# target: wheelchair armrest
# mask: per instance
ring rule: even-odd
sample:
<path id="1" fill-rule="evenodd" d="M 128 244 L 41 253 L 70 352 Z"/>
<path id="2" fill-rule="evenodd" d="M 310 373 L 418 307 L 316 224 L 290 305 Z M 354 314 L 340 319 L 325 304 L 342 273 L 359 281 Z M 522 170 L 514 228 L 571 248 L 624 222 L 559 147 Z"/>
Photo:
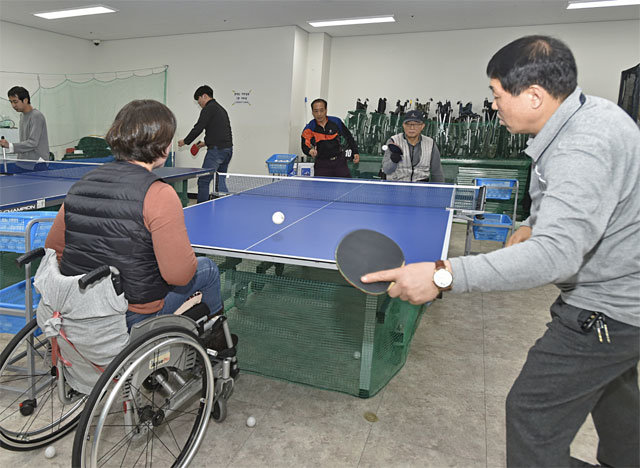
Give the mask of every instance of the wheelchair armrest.
<path id="1" fill-rule="evenodd" d="M 120 274 L 118 270 L 107 265 L 102 265 L 81 277 L 78 281 L 80 289 L 85 289 L 93 283 L 111 274 L 112 274 L 112 282 L 117 295 L 122 294 L 122 288 L 120 278 Z"/>
<path id="2" fill-rule="evenodd" d="M 15 260 L 18 266 L 22 267 L 26 264 L 30 263 L 35 260 L 45 255 L 45 249 L 41 247 L 40 248 L 34 249 L 20 256 Z"/>

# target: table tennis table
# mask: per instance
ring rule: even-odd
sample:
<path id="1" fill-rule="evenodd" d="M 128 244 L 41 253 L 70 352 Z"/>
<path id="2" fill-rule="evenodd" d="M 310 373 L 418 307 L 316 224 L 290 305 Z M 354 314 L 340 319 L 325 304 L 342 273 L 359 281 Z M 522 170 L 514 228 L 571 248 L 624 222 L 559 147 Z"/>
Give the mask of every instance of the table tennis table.
<path id="1" fill-rule="evenodd" d="M 38 209 L 61 204 L 72 185 L 89 171 L 101 164 L 81 162 L 42 161 L 12 160 L 0 161 L 0 205 L 0 212 L 7 211 L 22 211 Z M 173 183 L 182 181 L 185 185 L 188 179 L 213 172 L 209 169 L 173 167 L 164 167 L 153 170 L 157 175 L 167 182 Z"/>
<path id="2" fill-rule="evenodd" d="M 260 308 L 259 295 L 265 293 L 269 284 L 277 292 L 276 297 L 287 303 L 287 290 L 295 290 L 296 300 L 282 306 L 288 309 L 285 315 L 297 314 L 320 296 L 312 282 L 300 279 L 278 286 L 287 276 L 287 270 L 337 270 L 334 256 L 337 245 L 346 234 L 357 229 L 370 229 L 378 231 L 394 239 L 402 249 L 407 263 L 445 259 L 447 255 L 453 217 L 456 212 L 482 212 L 484 192 L 479 187 L 397 183 L 348 179 L 329 179 L 218 174 L 216 189 L 223 197 L 185 208 L 185 221 L 192 246 L 197 253 L 216 256 L 221 269 L 223 296 L 232 329 L 242 328 L 246 323 L 240 312 L 250 300 L 251 294 L 256 295 L 255 308 Z M 363 294 L 351 287 L 336 273 L 329 279 L 321 274 L 322 282 L 337 285 L 332 291 L 334 296 L 360 294 L 354 301 L 364 305 L 364 310 L 347 312 L 363 314 L 361 348 L 351 353 L 360 358 L 356 390 L 336 389 L 368 398 L 380 389 L 372 387 L 372 365 L 375 358 L 377 328 L 392 304 L 387 295 L 375 297 Z M 277 369 L 271 369 L 272 374 L 266 373 L 255 363 L 249 363 L 250 371 L 279 377 Z M 243 342 L 239 348 L 241 368 L 248 365 L 241 353 L 253 344 Z M 278 210 L 286 216 L 282 225 L 273 223 L 272 216 Z M 240 264 L 247 260 L 254 271 L 240 271 Z M 314 290 L 306 305 L 303 298 L 305 288 Z M 277 335 L 287 334 L 286 330 L 272 331 Z M 311 338 L 301 338 L 303 347 Z M 277 305 L 272 307 L 274 315 L 279 313 Z M 263 324 L 257 327 L 265 331 L 269 327 Z M 267 274 L 274 265 L 276 274 Z M 296 376 L 289 376 L 285 380 L 296 380 Z M 302 383 L 317 385 L 300 379 Z"/>

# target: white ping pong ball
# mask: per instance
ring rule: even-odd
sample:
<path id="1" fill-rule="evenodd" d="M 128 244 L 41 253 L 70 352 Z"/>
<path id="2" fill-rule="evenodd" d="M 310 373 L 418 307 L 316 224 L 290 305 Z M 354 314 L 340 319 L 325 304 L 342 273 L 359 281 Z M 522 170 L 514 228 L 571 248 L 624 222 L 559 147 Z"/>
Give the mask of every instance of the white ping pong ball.
<path id="1" fill-rule="evenodd" d="M 382 148 L 383 151 L 387 151 L 388 147 L 388 145 L 383 145 Z"/>
<path id="2" fill-rule="evenodd" d="M 44 453 L 45 457 L 45 458 L 49 459 L 53 458 L 56 454 L 56 450 L 54 446 L 52 445 L 51 445 L 47 447 Z"/>
<path id="3" fill-rule="evenodd" d="M 273 213 L 272 218 L 273 223 L 278 224 L 278 225 L 284 222 L 285 218 L 284 214 L 282 212 L 278 211 Z"/>
<path id="4" fill-rule="evenodd" d="M 251 416 L 250 415 L 247 419 L 246 424 L 250 428 L 255 426 L 256 425 L 256 421 L 255 417 Z"/>

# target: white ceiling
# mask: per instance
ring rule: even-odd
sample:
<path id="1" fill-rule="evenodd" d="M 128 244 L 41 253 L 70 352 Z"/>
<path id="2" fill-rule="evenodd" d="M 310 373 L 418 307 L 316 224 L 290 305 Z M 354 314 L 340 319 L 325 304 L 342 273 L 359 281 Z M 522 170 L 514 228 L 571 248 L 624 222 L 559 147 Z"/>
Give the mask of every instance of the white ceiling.
<path id="1" fill-rule="evenodd" d="M 333 37 L 484 28 L 549 24 L 640 19 L 640 7 L 620 7 L 579 10 L 566 10 L 567 0 L 352 0 L 169 0 L 0 0 L 0 20 L 79 38 L 109 40 L 231 30 L 287 26 L 296 25 L 308 32 L 325 32 Z M 118 13 L 56 20 L 47 20 L 33 16 L 32 13 L 100 4 L 116 8 Z M 380 15 L 395 14 L 396 23 L 325 28 L 312 28 L 305 21 Z"/>

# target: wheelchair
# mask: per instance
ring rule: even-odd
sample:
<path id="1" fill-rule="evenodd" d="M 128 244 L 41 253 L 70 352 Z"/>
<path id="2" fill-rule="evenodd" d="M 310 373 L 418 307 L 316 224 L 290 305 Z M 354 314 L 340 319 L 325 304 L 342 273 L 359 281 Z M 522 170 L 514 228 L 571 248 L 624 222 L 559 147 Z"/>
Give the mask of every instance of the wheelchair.
<path id="1" fill-rule="evenodd" d="M 51 357 L 56 348 L 40 329 L 36 317 L 16 334 L 0 355 L 0 447 L 14 451 L 34 450 L 48 445 L 75 430 L 72 454 L 72 466 L 79 467 L 149 465 L 153 463 L 163 466 L 187 466 L 195 455 L 203 439 L 210 419 L 220 423 L 227 417 L 227 400 L 232 394 L 238 369 L 234 345 L 225 316 L 190 318 L 188 312 L 182 315 L 168 315 L 151 318 L 134 325 L 130 332 L 129 344 L 106 366 L 89 394 L 82 394 L 72 388 L 65 376 L 67 365 L 60 358 L 54 366 Z M 115 286 L 118 278 L 117 270 L 103 266 L 83 276 L 79 282 L 82 288 L 110 274 Z M 218 351 L 206 348 L 207 338 L 222 327 L 227 347 Z M 36 249 L 18 258 L 17 262 L 22 266 L 45 254 L 43 249 Z"/>

